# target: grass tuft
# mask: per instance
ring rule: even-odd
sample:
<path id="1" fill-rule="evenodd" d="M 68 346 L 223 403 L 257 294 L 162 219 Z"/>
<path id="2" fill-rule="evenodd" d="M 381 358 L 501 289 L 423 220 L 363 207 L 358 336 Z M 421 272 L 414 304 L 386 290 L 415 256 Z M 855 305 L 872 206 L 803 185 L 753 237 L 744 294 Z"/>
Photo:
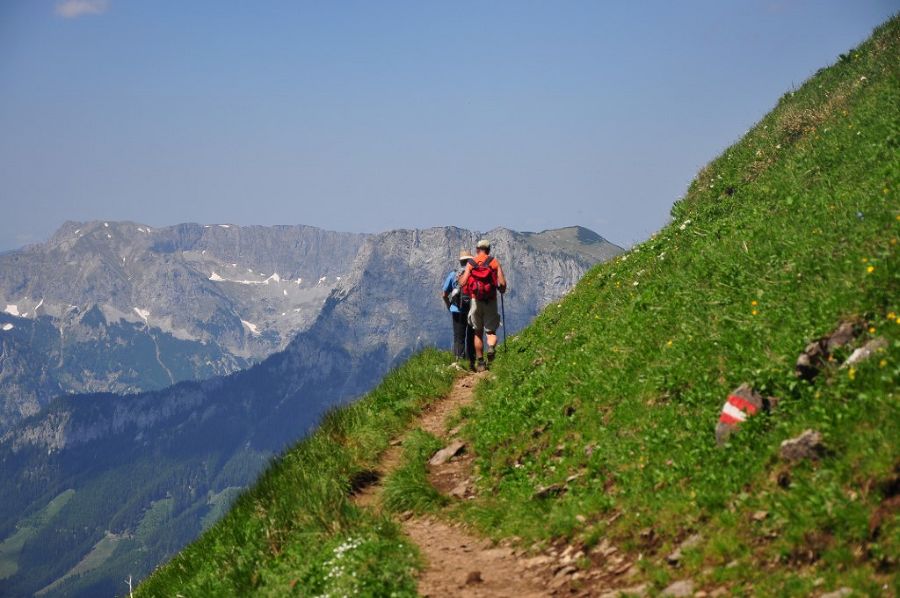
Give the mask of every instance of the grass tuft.
<path id="1" fill-rule="evenodd" d="M 398 513 L 409 511 L 419 514 L 435 511 L 447 505 L 449 500 L 434 488 L 428 480 L 427 462 L 434 453 L 442 448 L 442 441 L 431 434 L 418 429 L 410 433 L 404 441 L 404 452 L 401 465 L 385 481 L 383 504 L 391 512 Z"/>

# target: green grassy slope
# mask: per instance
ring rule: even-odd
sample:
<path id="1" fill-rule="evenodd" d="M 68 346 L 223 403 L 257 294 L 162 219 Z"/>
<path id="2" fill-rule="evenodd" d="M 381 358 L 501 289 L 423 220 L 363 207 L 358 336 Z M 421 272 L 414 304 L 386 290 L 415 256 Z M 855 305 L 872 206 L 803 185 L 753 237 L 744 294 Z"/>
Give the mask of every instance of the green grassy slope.
<path id="1" fill-rule="evenodd" d="M 415 592 L 414 570 L 419 564 L 417 551 L 401 536 L 398 526 L 388 518 L 356 508 L 349 499 L 353 480 L 363 479 L 377 464 L 379 456 L 406 425 L 430 401 L 448 392 L 456 369 L 449 368 L 450 356 L 428 349 L 388 375 L 378 387 L 358 402 L 328 414 L 317 432 L 287 452 L 264 473 L 253 488 L 239 497 L 229 513 L 196 541 L 152 575 L 139 587 L 138 596 L 238 596 L 253 593 L 278 596 L 293 592 L 298 595 L 385 595 L 396 592 L 408 595 Z"/>
<path id="2" fill-rule="evenodd" d="M 659 585 L 689 575 L 710 588 L 725 584 L 733 591 L 808 594 L 817 578 L 822 587 L 844 584 L 875 592 L 881 583 L 896 583 L 900 529 L 893 515 L 874 538 L 868 523 L 885 497 L 884 482 L 900 472 L 900 403 L 897 392 L 900 369 L 900 267 L 896 255 L 900 230 L 900 19 L 882 26 L 870 40 L 790 94 L 739 142 L 702 170 L 683 199 L 673 207 L 673 223 L 619 259 L 591 271 L 564 301 L 550 307 L 512 344 L 489 386 L 484 386 L 469 425 L 484 477 L 482 497 L 462 514 L 489 533 L 547 543 L 560 537 L 591 544 L 608 535 L 641 559 L 642 574 Z M 890 348 L 854 369 L 831 367 L 811 385 L 793 375 L 795 360 L 808 342 L 831 331 L 844 317 L 866 321 L 862 339 L 885 336 Z M 724 449 L 715 446 L 714 427 L 728 392 L 744 382 L 782 399 L 773 415 L 752 418 Z M 808 428 L 822 431 L 830 454 L 819 463 L 796 466 L 785 489 L 775 479 L 788 468 L 777 457 L 780 442 Z M 676 571 L 662 560 L 682 538 L 696 531 L 705 539 Z M 583 473 L 560 498 L 532 499 L 536 489 Z M 767 511 L 761 522 L 751 518 L 757 511 Z"/>
<path id="3" fill-rule="evenodd" d="M 65 491 L 54 498 L 41 510 L 19 522 L 16 531 L 0 543 L 0 579 L 5 579 L 15 574 L 19 568 L 18 561 L 19 555 L 24 545 L 35 537 L 40 530 L 52 522 L 59 512 L 70 500 L 76 492 L 70 489 Z"/>
<path id="4" fill-rule="evenodd" d="M 465 413 L 466 431 L 479 457 L 479 498 L 454 506 L 425 488 L 420 462 L 436 446 L 432 438 L 417 435 L 406 451 L 407 463 L 387 482 L 388 508 L 434 510 L 472 522 L 488 534 L 540 545 L 564 541 L 589 546 L 608 536 L 640 566 L 638 576 L 661 588 L 672 579 L 691 577 L 700 587 L 747 594 L 806 594 L 846 585 L 872 593 L 896 582 L 900 527 L 882 503 L 900 466 L 900 404 L 896 393 L 900 374 L 900 280 L 896 248 L 900 229 L 900 114 L 900 20 L 894 19 L 858 48 L 790 94 L 743 139 L 703 170 L 673 210 L 673 224 L 614 262 L 596 267 L 564 301 L 550 306 L 498 359 L 495 380 L 479 388 L 479 401 Z M 334 413 L 317 433 L 281 458 L 217 525 L 141 585 L 140 595 L 380 595 L 413 593 L 418 557 L 392 520 L 356 509 L 347 499 L 352 478 L 372 467 L 388 442 L 428 400 L 448 390 L 451 377 L 445 357 L 430 351 L 400 368 L 362 402 Z M 859 344 L 876 335 L 888 339 L 887 349 L 854 369 L 837 367 L 845 351 L 811 385 L 793 376 L 794 361 L 807 342 L 831 331 L 844 317 L 866 322 Z M 714 428 L 727 393 L 744 381 L 781 400 L 774 414 L 752 417 L 724 448 L 715 447 Z M 809 427 L 822 431 L 829 452 L 822 460 L 789 467 L 778 458 L 779 443 Z M 663 559 L 678 542 L 693 532 L 703 537 L 675 570 Z M 535 490 L 581 473 L 560 495 L 535 499 Z M 869 522 L 879 512 L 884 518 L 877 532 L 870 532 Z"/>

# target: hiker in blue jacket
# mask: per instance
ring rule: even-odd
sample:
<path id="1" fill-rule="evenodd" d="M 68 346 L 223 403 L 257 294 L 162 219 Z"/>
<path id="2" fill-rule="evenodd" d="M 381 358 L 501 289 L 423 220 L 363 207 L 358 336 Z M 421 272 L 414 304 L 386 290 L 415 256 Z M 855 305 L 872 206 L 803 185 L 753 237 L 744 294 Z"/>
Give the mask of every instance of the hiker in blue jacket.
<path id="1" fill-rule="evenodd" d="M 469 252 L 464 250 L 460 252 L 459 261 L 460 267 L 450 272 L 445 279 L 442 289 L 444 302 L 451 314 L 453 325 L 453 354 L 459 360 L 469 359 L 470 368 L 474 368 L 474 335 L 468 324 L 468 314 L 470 307 L 470 298 L 462 293 L 458 281 L 459 276 L 472 256 Z"/>

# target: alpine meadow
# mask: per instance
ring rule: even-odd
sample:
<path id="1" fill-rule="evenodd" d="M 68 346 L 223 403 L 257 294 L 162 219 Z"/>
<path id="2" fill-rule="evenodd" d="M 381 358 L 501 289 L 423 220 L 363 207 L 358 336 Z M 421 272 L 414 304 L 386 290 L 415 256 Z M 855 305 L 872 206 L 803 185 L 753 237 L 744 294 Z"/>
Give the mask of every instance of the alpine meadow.
<path id="1" fill-rule="evenodd" d="M 488 376 L 463 374 L 447 354 L 428 348 L 397 368 L 361 401 L 328 412 L 317 431 L 281 455 L 218 523 L 146 579 L 134 592 L 140 596 L 397 596 L 416 595 L 419 577 L 438 564 L 408 532 L 415 521 L 456 528 L 502 551 L 547 594 L 598 595 L 898 595 L 900 479 L 900 263 L 897 258 L 900 216 L 900 17 L 893 17 L 862 44 L 781 98 L 771 113 L 698 173 L 662 230 L 614 259 L 593 267 L 563 299 L 552 303 L 523 331 L 507 340 Z M 423 424 L 450 391 L 472 382 L 474 398 L 447 417 L 445 434 Z M 451 440 L 460 490 L 448 493 L 436 481 L 436 452 Z M 463 574 L 459 595 L 475 595 L 490 573 L 475 562 Z M 373 502 L 359 500 L 360 493 L 377 486 L 380 494 Z M 717 443 L 716 427 L 730 425 Z"/>

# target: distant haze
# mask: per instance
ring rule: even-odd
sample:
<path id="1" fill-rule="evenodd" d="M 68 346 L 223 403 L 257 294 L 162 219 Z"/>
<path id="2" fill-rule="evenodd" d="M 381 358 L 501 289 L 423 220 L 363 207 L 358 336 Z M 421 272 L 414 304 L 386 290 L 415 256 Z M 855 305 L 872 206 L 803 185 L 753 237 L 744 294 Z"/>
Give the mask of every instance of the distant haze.
<path id="1" fill-rule="evenodd" d="M 132 220 L 158 226 L 180 222 L 255 224 L 307 224 L 340 231 L 366 232 L 451 225 L 486 231 L 497 226 L 529 231 L 581 224 L 626 247 L 659 228 L 697 170 L 735 140 L 789 90 L 857 44 L 898 8 L 896 2 L 871 0 L 646 3 L 436 2 L 248 3 L 100 0 L 9 0 L 0 4 L 0 251 L 43 240 L 65 220 Z"/>

